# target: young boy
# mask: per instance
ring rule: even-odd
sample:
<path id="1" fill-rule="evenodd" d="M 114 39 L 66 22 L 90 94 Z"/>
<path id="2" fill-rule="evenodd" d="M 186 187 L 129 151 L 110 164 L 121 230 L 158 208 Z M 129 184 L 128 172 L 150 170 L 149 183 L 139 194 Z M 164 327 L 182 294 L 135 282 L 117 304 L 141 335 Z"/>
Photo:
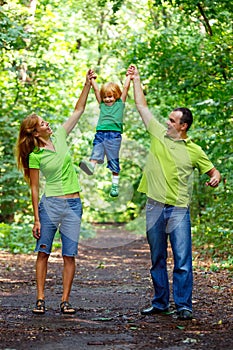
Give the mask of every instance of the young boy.
<path id="1" fill-rule="evenodd" d="M 89 162 L 82 160 L 79 165 L 84 172 L 89 175 L 93 175 L 96 164 L 104 164 L 104 158 L 106 155 L 107 161 L 107 168 L 109 168 L 112 173 L 112 184 L 110 192 L 110 197 L 117 197 L 119 193 L 119 171 L 120 173 L 119 154 L 121 144 L 123 129 L 123 112 L 125 107 L 125 103 L 130 85 L 131 76 L 128 74 L 122 92 L 118 84 L 110 82 L 103 85 L 100 90 L 94 78 L 90 81 L 94 90 L 96 98 L 99 104 L 100 109 L 100 113 L 96 129 L 96 133 L 94 139 L 92 153 Z"/>

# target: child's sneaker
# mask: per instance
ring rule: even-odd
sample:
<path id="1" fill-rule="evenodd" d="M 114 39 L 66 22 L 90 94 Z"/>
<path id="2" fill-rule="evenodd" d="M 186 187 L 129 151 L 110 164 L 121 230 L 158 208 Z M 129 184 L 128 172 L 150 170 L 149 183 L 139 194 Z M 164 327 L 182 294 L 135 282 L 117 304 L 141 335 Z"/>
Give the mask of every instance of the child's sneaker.
<path id="1" fill-rule="evenodd" d="M 92 162 L 82 161 L 79 163 L 79 167 L 88 175 L 93 175 L 94 171 L 94 166 L 90 163 Z"/>
<path id="2" fill-rule="evenodd" d="M 118 184 L 112 184 L 112 186 L 110 192 L 110 196 L 113 197 L 117 197 L 119 193 L 119 188 Z"/>

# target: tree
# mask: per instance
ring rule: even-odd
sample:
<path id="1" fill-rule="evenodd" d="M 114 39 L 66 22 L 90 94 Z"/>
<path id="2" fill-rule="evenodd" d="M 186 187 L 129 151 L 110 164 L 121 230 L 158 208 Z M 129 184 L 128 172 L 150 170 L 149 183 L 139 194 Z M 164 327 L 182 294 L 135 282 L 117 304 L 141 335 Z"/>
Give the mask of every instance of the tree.
<path id="1" fill-rule="evenodd" d="M 231 71 L 232 53 L 232 5 L 229 1 L 163 0 L 124 1 L 120 0 L 70 0 L 62 3 L 55 0 L 44 0 L 36 3 L 13 0 L 1 5 L 0 16 L 2 31 L 0 35 L 1 65 L 1 154 L 2 221 L 7 222 L 12 221 L 15 212 L 18 221 L 22 223 L 31 211 L 28 189 L 16 168 L 13 150 L 20 122 L 28 114 L 34 111 L 50 121 L 53 128 L 71 113 L 76 99 L 79 94 L 87 70 L 90 66 L 97 71 L 99 84 L 112 80 L 122 84 L 125 78 L 125 72 L 129 64 L 136 63 L 141 73 L 144 90 L 150 107 L 161 122 L 175 106 L 185 106 L 192 108 L 195 120 L 191 136 L 204 148 L 223 175 L 224 180 L 219 189 L 211 193 L 202 185 L 203 180 L 195 179 L 195 191 L 193 195 L 192 212 L 197 229 L 208 230 L 209 226 L 215 226 L 215 233 L 224 232 L 221 236 L 228 235 L 230 231 L 227 219 L 230 215 L 232 177 L 231 173 L 232 151 L 232 75 Z M 135 107 L 130 90 L 126 108 L 124 134 L 121 158 L 123 171 L 121 175 L 123 196 L 116 202 L 111 204 L 105 194 L 109 179 L 104 167 L 100 168 L 94 180 L 90 181 L 81 174 L 81 181 L 83 185 L 84 219 L 123 221 L 133 219 L 140 215 L 145 202 L 145 197 L 138 193 L 137 189 L 149 144 L 149 140 Z M 87 107 L 78 127 L 72 135 L 72 152 L 77 165 L 82 158 L 90 155 L 98 112 L 98 108 L 92 91 L 88 99 Z M 210 213 L 220 213 L 224 220 L 214 218 Z"/>

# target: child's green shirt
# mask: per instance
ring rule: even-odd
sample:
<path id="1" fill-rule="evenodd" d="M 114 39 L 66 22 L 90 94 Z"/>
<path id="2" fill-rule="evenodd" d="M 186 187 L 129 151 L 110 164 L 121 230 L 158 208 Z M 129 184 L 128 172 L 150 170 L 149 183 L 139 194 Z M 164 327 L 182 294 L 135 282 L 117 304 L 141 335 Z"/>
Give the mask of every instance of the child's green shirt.
<path id="1" fill-rule="evenodd" d="M 102 101 L 100 104 L 100 114 L 99 119 L 97 125 L 96 131 L 117 131 L 121 133 L 123 133 L 123 112 L 125 107 L 125 103 L 120 99 L 119 99 L 111 106 L 106 106 Z"/>

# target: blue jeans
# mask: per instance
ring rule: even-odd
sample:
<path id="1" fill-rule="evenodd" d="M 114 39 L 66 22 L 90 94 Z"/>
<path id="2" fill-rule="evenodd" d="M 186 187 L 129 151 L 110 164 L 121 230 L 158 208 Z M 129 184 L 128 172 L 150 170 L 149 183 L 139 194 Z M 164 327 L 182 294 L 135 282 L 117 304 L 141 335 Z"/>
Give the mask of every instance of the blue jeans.
<path id="1" fill-rule="evenodd" d="M 92 153 L 90 159 L 96 160 L 99 164 L 103 164 L 104 162 L 104 158 L 106 155 L 107 161 L 107 168 L 108 168 L 113 172 L 117 173 L 117 175 L 120 171 L 119 158 L 119 153 L 121 145 L 122 137 L 121 133 L 116 131 L 97 131 L 93 142 L 93 148 Z"/>
<path id="2" fill-rule="evenodd" d="M 56 231 L 58 230 L 61 236 L 62 246 L 62 256 L 77 256 L 78 242 L 79 238 L 82 214 L 82 204 L 80 198 L 69 198 L 47 197 L 43 195 L 40 201 L 39 206 L 39 213 L 41 228 L 41 235 L 36 244 L 35 252 L 40 251 L 50 255 L 52 249 L 52 245 Z"/>
<path id="3" fill-rule="evenodd" d="M 169 285 L 167 267 L 167 241 L 169 236 L 174 259 L 173 280 L 173 297 L 177 311 L 186 310 L 192 311 L 192 291 L 193 285 L 192 262 L 192 251 L 191 230 L 190 215 L 189 208 L 184 208 L 167 205 L 148 199 L 146 206 L 147 238 L 150 247 L 152 266 L 150 271 L 154 288 L 154 296 L 152 300 L 152 305 L 157 308 L 163 310 L 169 307 Z"/>

